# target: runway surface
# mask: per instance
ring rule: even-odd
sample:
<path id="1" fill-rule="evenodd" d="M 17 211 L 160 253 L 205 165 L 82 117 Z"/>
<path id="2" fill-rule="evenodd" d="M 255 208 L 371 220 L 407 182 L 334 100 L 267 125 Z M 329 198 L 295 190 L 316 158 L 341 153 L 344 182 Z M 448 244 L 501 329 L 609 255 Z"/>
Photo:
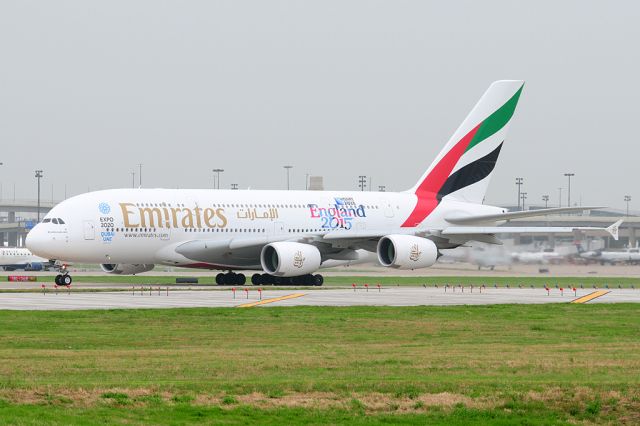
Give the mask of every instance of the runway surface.
<path id="1" fill-rule="evenodd" d="M 157 286 L 150 293 L 148 289 L 141 294 L 139 289 L 134 295 L 131 291 L 109 292 L 74 292 L 68 293 L 60 289 L 57 294 L 51 289 L 45 293 L 0 293 L 0 310 L 62 310 L 206 307 L 241 307 L 245 305 L 254 309 L 261 307 L 283 306 L 411 306 L 432 305 L 436 306 L 453 305 L 524 304 L 567 303 L 578 298 L 592 294 L 596 291 L 592 289 L 578 290 L 576 295 L 571 291 L 564 291 L 563 296 L 557 288 L 550 290 L 549 295 L 545 289 L 525 289 L 487 288 L 481 294 L 476 287 L 472 294 L 467 287 L 463 293 L 458 288 L 454 293 L 450 287 L 445 293 L 444 288 L 398 287 L 366 290 L 360 287 L 355 293 L 352 289 L 267 290 L 262 291 L 262 299 L 257 289 L 251 288 L 247 293 L 241 288 L 234 293 L 230 290 L 169 290 L 168 295 L 165 286 L 158 292 Z M 590 303 L 612 303 L 629 302 L 640 303 L 640 290 L 626 289 L 614 289 L 585 302 Z"/>

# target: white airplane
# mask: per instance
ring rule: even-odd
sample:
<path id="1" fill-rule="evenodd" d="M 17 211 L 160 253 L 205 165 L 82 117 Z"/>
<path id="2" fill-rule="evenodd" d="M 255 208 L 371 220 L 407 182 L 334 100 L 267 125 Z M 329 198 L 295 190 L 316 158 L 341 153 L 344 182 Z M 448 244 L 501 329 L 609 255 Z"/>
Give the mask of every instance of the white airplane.
<path id="1" fill-rule="evenodd" d="M 612 265 L 620 263 L 635 264 L 640 263 L 640 250 L 637 246 L 636 248 L 627 248 L 623 251 L 607 251 L 601 250 L 581 252 L 580 257 L 591 261 L 598 262 L 602 265 L 608 263 Z"/>
<path id="2" fill-rule="evenodd" d="M 312 275 L 322 267 L 369 261 L 375 252 L 382 266 L 401 269 L 414 269 L 432 266 L 439 256 L 439 249 L 456 247 L 472 240 L 500 244 L 497 233 L 540 233 L 571 234 L 578 232 L 617 236 L 618 222 L 609 228 L 549 227 L 532 228 L 496 226 L 510 219 L 589 209 L 571 207 L 508 213 L 506 209 L 482 204 L 492 174 L 523 87 L 523 81 L 497 81 L 491 85 L 423 175 L 411 189 L 403 192 L 234 190 L 115 189 L 87 193 L 66 200 L 55 206 L 27 236 L 27 246 L 35 253 L 47 258 L 86 263 L 99 263 L 107 273 L 133 274 L 149 271 L 157 264 L 228 271 L 215 277 L 218 284 L 245 284 L 245 275 L 232 272 L 240 270 L 261 270 L 250 278 L 253 284 L 323 284 L 322 275 Z M 64 269 L 56 281 L 68 285 L 73 280 Z"/>
<path id="3" fill-rule="evenodd" d="M 21 269 L 28 271 L 35 271 L 46 270 L 52 265 L 49 260 L 32 254 L 27 248 L 3 247 L 0 250 L 0 266 L 6 271 L 11 271 Z"/>
<path id="4" fill-rule="evenodd" d="M 537 264 L 558 263 L 562 261 L 565 256 L 559 253 L 551 248 L 547 248 L 540 251 L 530 252 L 515 252 L 511 254 L 513 260 L 521 263 L 528 264 Z"/>

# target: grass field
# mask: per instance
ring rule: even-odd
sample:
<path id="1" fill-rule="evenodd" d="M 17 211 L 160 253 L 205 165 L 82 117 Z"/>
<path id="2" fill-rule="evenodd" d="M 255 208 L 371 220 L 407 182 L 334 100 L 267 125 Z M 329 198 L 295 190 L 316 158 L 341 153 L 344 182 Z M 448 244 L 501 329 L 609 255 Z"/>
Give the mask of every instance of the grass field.
<path id="1" fill-rule="evenodd" d="M 337 308 L 299 307 L 292 308 L 133 310 L 50 312 L 0 312 L 0 424 L 94 424 L 98 423 L 209 424 L 291 424 L 302 423 L 325 424 L 487 424 L 640 423 L 640 312 L 636 304 L 609 305 L 513 305 L 462 307 L 359 307 Z"/>

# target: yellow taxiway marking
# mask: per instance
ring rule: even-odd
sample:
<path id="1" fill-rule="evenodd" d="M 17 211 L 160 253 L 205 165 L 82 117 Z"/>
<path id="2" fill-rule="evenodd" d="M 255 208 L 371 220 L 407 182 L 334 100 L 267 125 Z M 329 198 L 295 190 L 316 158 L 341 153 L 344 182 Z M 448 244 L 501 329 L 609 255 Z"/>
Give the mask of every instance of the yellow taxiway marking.
<path id="1" fill-rule="evenodd" d="M 260 305 L 267 304 L 284 300 L 296 298 L 301 297 L 305 295 L 304 293 L 293 293 L 295 294 L 284 295 L 286 296 L 272 298 L 244 304 L 236 306 L 242 308 L 251 307 Z"/>
<path id="2" fill-rule="evenodd" d="M 582 304 L 590 301 L 594 299 L 605 295 L 609 293 L 611 291 L 605 290 L 598 290 L 576 299 L 570 302 L 571 303 L 575 303 Z"/>

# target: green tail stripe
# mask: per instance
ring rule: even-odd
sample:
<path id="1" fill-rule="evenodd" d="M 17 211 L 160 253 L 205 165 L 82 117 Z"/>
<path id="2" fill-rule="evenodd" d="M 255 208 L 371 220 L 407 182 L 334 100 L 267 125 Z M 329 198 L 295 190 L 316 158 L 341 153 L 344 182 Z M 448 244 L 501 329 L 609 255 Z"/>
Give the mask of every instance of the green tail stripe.
<path id="1" fill-rule="evenodd" d="M 479 143 L 493 135 L 505 126 L 509 121 L 513 115 L 514 112 L 523 87 L 523 85 L 507 102 L 482 122 L 474 137 L 470 142 L 465 151 L 466 152 Z"/>

